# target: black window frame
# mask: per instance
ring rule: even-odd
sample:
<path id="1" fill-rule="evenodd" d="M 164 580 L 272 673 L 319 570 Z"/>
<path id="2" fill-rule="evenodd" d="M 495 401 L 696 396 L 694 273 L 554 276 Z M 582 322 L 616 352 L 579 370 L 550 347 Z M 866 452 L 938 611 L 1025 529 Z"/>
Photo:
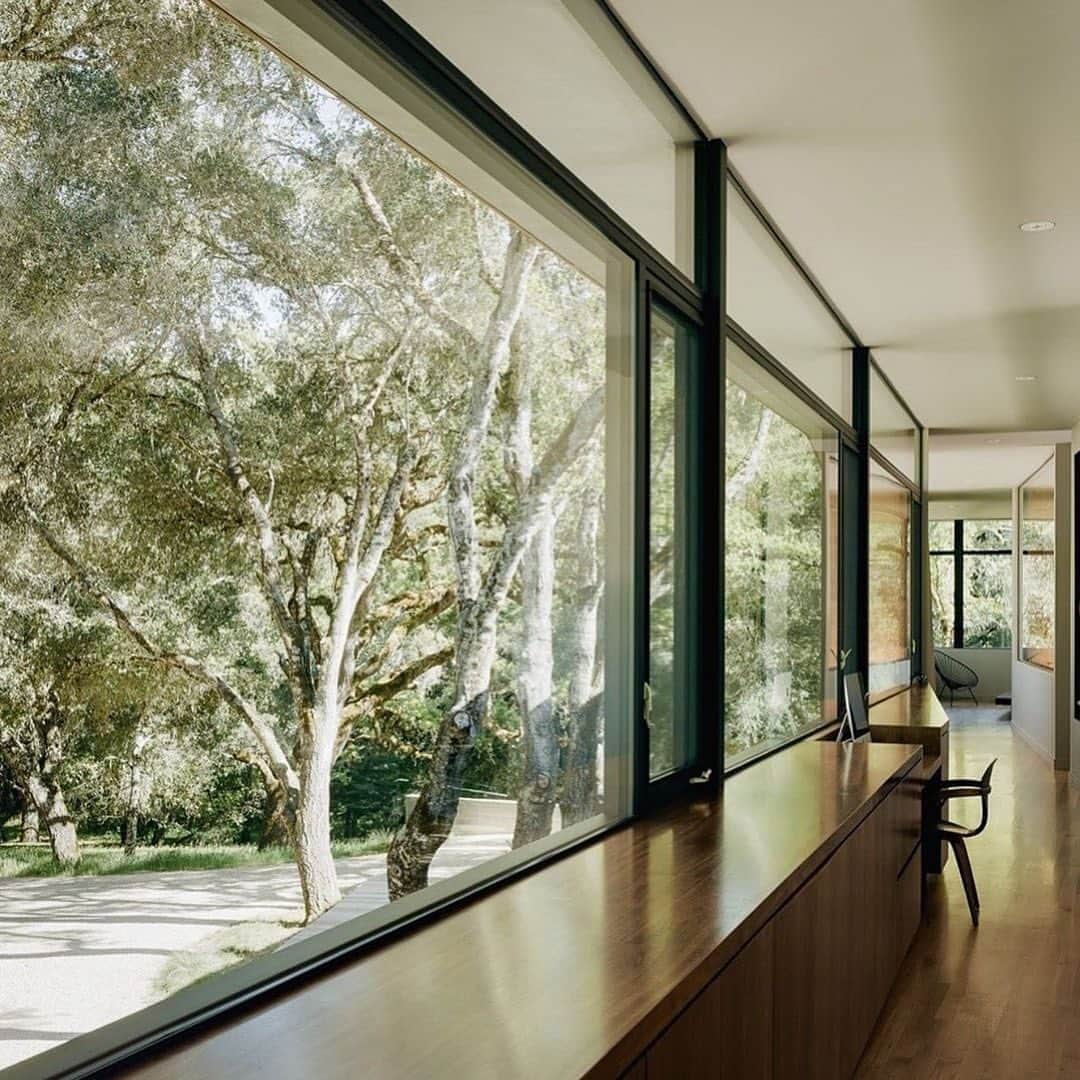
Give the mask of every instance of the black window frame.
<path id="1" fill-rule="evenodd" d="M 1012 648 L 1012 642 L 1005 646 L 981 646 L 965 644 L 965 579 L 964 575 L 965 559 L 969 557 L 977 558 L 982 556 L 1013 557 L 1015 548 L 967 548 L 964 541 L 964 524 L 971 521 L 1008 520 L 981 517 L 977 518 L 953 518 L 953 546 L 947 549 L 931 548 L 928 554 L 930 558 L 949 557 L 953 558 L 953 612 L 954 610 L 952 641 L 949 645 L 940 645 L 935 642 L 935 647 L 945 649 L 966 649 L 991 651 Z M 1046 552 L 1031 552 L 1035 554 L 1053 554 Z"/>

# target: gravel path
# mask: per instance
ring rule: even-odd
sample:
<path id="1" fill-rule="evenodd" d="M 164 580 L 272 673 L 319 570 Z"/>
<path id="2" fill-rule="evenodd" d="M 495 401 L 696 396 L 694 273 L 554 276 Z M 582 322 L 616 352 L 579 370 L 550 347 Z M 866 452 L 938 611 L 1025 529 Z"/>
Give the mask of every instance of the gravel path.
<path id="1" fill-rule="evenodd" d="M 295 867 L 282 866 L 67 878 L 0 879 L 0 1069 L 143 1008 L 156 1000 L 155 984 L 173 953 L 196 949 L 200 941 L 223 928 L 244 921 L 300 920 L 303 905 Z M 308 934 L 387 903 L 384 854 L 338 860 L 336 866 L 345 898 L 338 906 L 304 932 Z M 451 837 L 432 865 L 432 880 L 447 877 L 509 848 L 508 837 Z"/>

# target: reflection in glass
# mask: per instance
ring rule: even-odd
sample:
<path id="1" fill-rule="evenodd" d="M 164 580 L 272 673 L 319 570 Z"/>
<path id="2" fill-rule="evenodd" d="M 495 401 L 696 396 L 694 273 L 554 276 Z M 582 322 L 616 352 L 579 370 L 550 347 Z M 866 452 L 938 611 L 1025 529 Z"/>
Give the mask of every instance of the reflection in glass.
<path id="1" fill-rule="evenodd" d="M 727 202 L 727 244 L 726 311 L 732 319 L 843 419 L 852 420 L 852 342 L 733 183 L 729 183 Z"/>
<path id="2" fill-rule="evenodd" d="M 1021 658 L 1041 667 L 1053 669 L 1055 661 L 1055 519 L 1054 460 L 1052 456 L 1020 489 L 1020 534 L 1022 558 L 1020 578 Z"/>
<path id="3" fill-rule="evenodd" d="M 727 501 L 725 564 L 725 760 L 729 766 L 836 716 L 838 527 L 838 447 L 836 433 L 796 397 L 773 380 L 736 346 L 728 344 L 726 491 Z"/>
<path id="4" fill-rule="evenodd" d="M 463 72 L 688 277 L 693 277 L 693 145 L 696 135 L 595 0 L 455 0 L 451 3 L 426 0 L 390 0 L 390 5 Z"/>
<path id="5" fill-rule="evenodd" d="M 870 395 L 871 445 L 886 458 L 904 475 L 913 481 L 918 482 L 919 436 L 914 420 L 875 367 L 871 364 Z"/>
<path id="6" fill-rule="evenodd" d="M 869 517 L 869 627 L 870 631 L 869 692 L 877 693 L 909 684 L 911 677 L 911 497 L 907 488 L 885 473 L 881 467 L 871 462 Z"/>
<path id="7" fill-rule="evenodd" d="M 678 360 L 685 334 L 675 321 L 654 308 L 651 315 L 649 429 L 650 454 L 649 541 L 649 668 L 645 707 L 649 733 L 649 777 L 661 776 L 687 763 L 687 755 L 678 720 L 681 689 L 676 668 L 679 646 L 678 557 L 681 538 L 679 525 L 681 469 L 679 459 L 681 435 L 678 419 L 681 378 Z"/>

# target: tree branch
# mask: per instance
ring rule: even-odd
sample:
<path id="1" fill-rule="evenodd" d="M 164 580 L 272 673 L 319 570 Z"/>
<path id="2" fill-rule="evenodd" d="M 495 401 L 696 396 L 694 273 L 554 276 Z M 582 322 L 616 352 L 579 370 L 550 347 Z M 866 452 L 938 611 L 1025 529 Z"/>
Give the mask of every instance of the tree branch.
<path id="1" fill-rule="evenodd" d="M 279 541 L 269 513 L 249 479 L 220 399 L 213 362 L 203 343 L 199 340 L 194 347 L 204 405 L 213 426 L 228 479 L 255 527 L 260 557 L 260 577 L 271 614 L 289 656 L 293 675 L 299 682 L 305 697 L 309 702 L 313 698 L 316 676 L 313 670 L 313 656 L 303 627 L 295 620 L 290 612 L 280 568 L 281 556 Z"/>
<path id="2" fill-rule="evenodd" d="M 448 519 L 459 583 L 459 602 L 466 606 L 475 602 L 480 588 L 479 556 L 473 490 L 484 441 L 489 430 L 499 380 L 509 353 L 511 335 L 520 317 L 526 294 L 529 274 L 538 254 L 537 243 L 522 233 L 515 231 L 508 244 L 498 300 L 490 316 L 479 354 L 466 418 L 453 463 L 448 490 Z"/>
<path id="3" fill-rule="evenodd" d="M 270 723 L 222 676 L 211 670 L 205 663 L 187 654 L 164 649 L 155 643 L 131 616 L 121 601 L 95 579 L 94 575 L 54 533 L 35 510 L 27 505 L 26 509 L 31 525 L 54 555 L 70 568 L 77 581 L 89 597 L 111 616 L 116 625 L 149 657 L 165 666 L 181 672 L 194 681 L 215 691 L 223 702 L 236 714 L 258 742 L 280 779 L 295 791 L 297 784 L 295 773 Z"/>

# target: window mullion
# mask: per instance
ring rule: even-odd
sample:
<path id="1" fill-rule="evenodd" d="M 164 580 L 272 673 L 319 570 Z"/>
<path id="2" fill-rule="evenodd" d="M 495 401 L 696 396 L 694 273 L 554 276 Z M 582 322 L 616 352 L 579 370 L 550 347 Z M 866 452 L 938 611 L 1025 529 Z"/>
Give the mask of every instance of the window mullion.
<path id="1" fill-rule="evenodd" d="M 954 632 L 953 636 L 954 648 L 961 650 L 964 646 L 964 521 L 957 518 L 954 522 Z"/>

